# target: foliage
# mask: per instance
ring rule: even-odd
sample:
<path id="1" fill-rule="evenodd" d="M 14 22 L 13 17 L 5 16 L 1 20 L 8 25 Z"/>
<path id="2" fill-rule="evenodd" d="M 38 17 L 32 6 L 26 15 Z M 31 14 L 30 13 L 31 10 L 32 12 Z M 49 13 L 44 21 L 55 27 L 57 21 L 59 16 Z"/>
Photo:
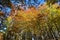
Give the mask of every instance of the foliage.
<path id="1" fill-rule="evenodd" d="M 54 38 L 58 37 L 56 38 L 60 37 L 55 35 L 59 35 L 60 29 L 60 24 L 59 26 L 60 22 L 60 9 L 58 5 L 59 4 L 54 4 L 50 6 L 52 7 L 50 7 L 46 4 L 45 4 L 41 6 L 37 9 L 33 7 L 31 7 L 27 10 L 24 10 L 20 9 L 22 10 L 17 10 L 17 13 L 14 17 L 12 29 L 14 32 L 19 34 L 19 33 L 23 34 L 24 32 L 28 32 L 29 30 L 32 34 L 36 34 L 38 37 L 40 34 L 41 38 L 42 36 L 52 38 L 54 37 Z M 11 16 L 7 18 L 7 22 L 8 26 L 7 27 L 11 26 L 8 24 L 11 22 L 12 18 L 12 16 Z M 56 32 L 57 32 L 57 33 L 56 34 Z M 47 35 L 48 36 L 46 36 L 46 35 Z"/>
<path id="2" fill-rule="evenodd" d="M 6 6 L 11 7 L 12 5 L 10 0 L 1 0 L 0 4 L 4 6 Z"/>
<path id="3" fill-rule="evenodd" d="M 48 5 L 51 4 L 57 3 L 59 1 L 57 0 L 46 0 Z"/>

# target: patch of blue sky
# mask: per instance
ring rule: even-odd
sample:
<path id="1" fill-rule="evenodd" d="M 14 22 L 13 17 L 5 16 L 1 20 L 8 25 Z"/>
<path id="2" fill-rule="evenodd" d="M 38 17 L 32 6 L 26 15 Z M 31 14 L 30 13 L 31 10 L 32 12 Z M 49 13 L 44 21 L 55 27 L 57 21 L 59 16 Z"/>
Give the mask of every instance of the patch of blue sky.
<path id="1" fill-rule="evenodd" d="M 11 8 L 7 7 L 4 7 L 2 10 L 2 12 L 4 12 L 6 16 L 9 16 L 11 11 Z"/>
<path id="2" fill-rule="evenodd" d="M 10 14 L 11 10 L 12 9 L 6 6 L 7 7 L 3 7 L 1 4 L 0 6 L 0 12 L 1 10 L 4 14 L 5 12 L 6 17 L 7 16 Z"/>
<path id="3" fill-rule="evenodd" d="M 25 0 L 26 5 L 33 5 L 33 6 L 37 4 L 39 5 L 44 3 L 44 0 L 37 0 L 35 3 L 34 0 L 30 0 L 29 2 L 29 0 Z M 10 1 L 14 4 L 17 4 L 21 1 L 16 0 L 18 1 L 12 0 Z"/>
<path id="4" fill-rule="evenodd" d="M 3 32 L 3 30 L 0 30 L 0 32 Z"/>
<path id="5" fill-rule="evenodd" d="M 2 7 L 4 6 L 0 5 L 0 11 L 4 8 Z"/>
<path id="6" fill-rule="evenodd" d="M 7 26 L 3 24 L 0 24 L 1 26 L 0 25 L 0 30 L 6 30 Z"/>
<path id="7" fill-rule="evenodd" d="M 35 4 L 34 2 L 34 6 L 37 7 L 40 5 L 44 4 L 44 0 L 38 0 Z"/>
<path id="8" fill-rule="evenodd" d="M 44 4 L 44 0 L 37 0 L 35 3 L 34 0 L 29 0 L 31 1 L 27 0 L 26 1 L 27 8 L 28 7 L 31 5 L 37 8 L 39 5 Z"/>
<path id="9" fill-rule="evenodd" d="M 9 0 L 13 3 L 16 1 L 14 0 Z"/>
<path id="10" fill-rule="evenodd" d="M 11 9 L 12 8 L 7 7 L 5 8 L 6 16 L 10 15 Z"/>
<path id="11" fill-rule="evenodd" d="M 58 2 L 58 5 L 60 5 L 60 2 Z"/>
<path id="12" fill-rule="evenodd" d="M 3 30 L 6 30 L 8 28 L 4 27 Z"/>

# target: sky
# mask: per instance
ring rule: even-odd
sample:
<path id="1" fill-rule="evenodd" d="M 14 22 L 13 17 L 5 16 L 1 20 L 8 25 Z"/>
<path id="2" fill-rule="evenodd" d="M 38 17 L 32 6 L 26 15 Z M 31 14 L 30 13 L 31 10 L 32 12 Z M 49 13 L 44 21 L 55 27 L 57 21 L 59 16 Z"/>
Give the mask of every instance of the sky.
<path id="1" fill-rule="evenodd" d="M 28 1 L 30 0 L 25 0 L 25 4 L 28 5 L 35 4 L 33 5 L 39 4 L 43 4 L 44 2 L 44 0 L 37 0 L 35 3 L 34 0 Z M 16 0 L 12 0 L 10 1 L 14 4 L 18 4 L 18 2 L 21 2 L 19 0 L 15 1 Z"/>

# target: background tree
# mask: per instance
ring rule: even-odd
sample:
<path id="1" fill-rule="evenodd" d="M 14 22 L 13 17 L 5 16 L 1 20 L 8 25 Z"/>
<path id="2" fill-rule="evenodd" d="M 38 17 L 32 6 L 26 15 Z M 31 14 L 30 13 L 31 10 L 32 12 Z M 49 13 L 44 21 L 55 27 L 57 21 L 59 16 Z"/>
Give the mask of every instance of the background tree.
<path id="1" fill-rule="evenodd" d="M 1 0 L 0 3 L 1 5 L 11 7 L 11 5 L 12 5 L 10 0 Z"/>
<path id="2" fill-rule="evenodd" d="M 46 0 L 46 1 L 48 5 L 53 4 L 59 1 L 57 0 Z"/>

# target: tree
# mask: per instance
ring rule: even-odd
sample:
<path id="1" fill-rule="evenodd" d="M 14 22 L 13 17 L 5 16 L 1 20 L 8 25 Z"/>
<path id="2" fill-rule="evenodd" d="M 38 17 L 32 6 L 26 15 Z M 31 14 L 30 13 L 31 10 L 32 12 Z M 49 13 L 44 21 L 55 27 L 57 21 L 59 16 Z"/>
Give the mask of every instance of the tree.
<path id="1" fill-rule="evenodd" d="M 6 17 L 1 11 L 0 14 L 0 30 L 4 31 L 7 30 L 3 28 L 6 28 L 5 24 L 4 24 Z"/>
<path id="2" fill-rule="evenodd" d="M 10 0 L 1 0 L 0 4 L 4 6 L 12 7 L 10 6 L 12 5 Z"/>
<path id="3" fill-rule="evenodd" d="M 59 1 L 57 0 L 46 0 L 46 1 L 48 5 L 53 4 Z"/>

